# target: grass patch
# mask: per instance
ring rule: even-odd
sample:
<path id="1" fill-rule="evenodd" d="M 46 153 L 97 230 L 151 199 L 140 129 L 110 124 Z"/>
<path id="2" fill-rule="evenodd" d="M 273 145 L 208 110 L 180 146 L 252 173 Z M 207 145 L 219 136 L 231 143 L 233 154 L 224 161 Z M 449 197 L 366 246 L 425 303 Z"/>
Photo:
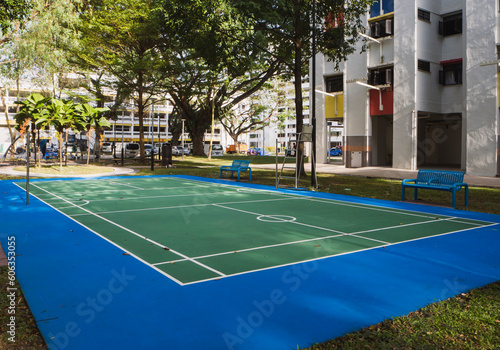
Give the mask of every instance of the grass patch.
<path id="1" fill-rule="evenodd" d="M 9 284 L 7 265 L 0 267 L 0 284 L 2 287 L 2 295 L 0 298 L 0 307 L 1 311 L 0 318 L 0 349 L 10 349 L 14 350 L 29 349 L 43 350 L 48 349 L 40 333 L 19 285 L 16 279 L 14 287 L 18 289 L 15 292 L 15 314 L 8 314 L 11 300 L 8 297 L 9 293 L 6 287 L 12 287 Z M 10 317 L 15 315 L 15 333 L 14 338 L 15 342 L 12 342 L 11 334 L 7 333 L 11 328 L 7 326 L 11 322 Z"/>

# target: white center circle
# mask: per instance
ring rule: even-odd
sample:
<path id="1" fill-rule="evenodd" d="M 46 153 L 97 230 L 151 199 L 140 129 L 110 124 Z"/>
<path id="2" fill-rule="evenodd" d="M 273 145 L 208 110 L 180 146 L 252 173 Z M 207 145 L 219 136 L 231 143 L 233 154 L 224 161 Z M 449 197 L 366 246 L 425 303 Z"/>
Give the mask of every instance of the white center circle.
<path id="1" fill-rule="evenodd" d="M 262 215 L 256 218 L 260 221 L 271 222 L 292 222 L 296 220 L 296 218 L 291 216 L 279 215 Z"/>

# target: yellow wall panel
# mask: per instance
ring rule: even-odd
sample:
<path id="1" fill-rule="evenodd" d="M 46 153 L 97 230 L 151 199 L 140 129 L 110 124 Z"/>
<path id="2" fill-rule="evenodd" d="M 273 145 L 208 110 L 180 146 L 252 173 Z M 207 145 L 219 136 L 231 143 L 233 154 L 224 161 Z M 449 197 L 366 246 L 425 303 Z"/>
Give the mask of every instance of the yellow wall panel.
<path id="1" fill-rule="evenodd" d="M 335 97 L 331 96 L 325 96 L 325 118 L 327 119 L 338 118 L 343 118 L 344 104 L 344 98 L 343 94 L 339 94 L 341 95 L 336 95 Z"/>

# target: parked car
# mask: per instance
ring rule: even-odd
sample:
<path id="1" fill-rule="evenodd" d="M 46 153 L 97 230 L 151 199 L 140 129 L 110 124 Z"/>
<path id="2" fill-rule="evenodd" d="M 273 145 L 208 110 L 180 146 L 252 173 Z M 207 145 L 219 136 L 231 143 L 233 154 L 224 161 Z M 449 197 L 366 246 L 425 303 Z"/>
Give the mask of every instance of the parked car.
<path id="1" fill-rule="evenodd" d="M 174 156 L 178 156 L 182 155 L 181 150 L 178 149 L 177 146 L 172 146 L 171 148 L 172 152 L 173 157 Z"/>
<path id="2" fill-rule="evenodd" d="M 335 147 L 330 149 L 330 156 L 342 156 L 342 152 L 341 148 L 337 147 Z"/>
<path id="3" fill-rule="evenodd" d="M 137 143 L 127 143 L 125 146 L 125 150 L 124 157 L 127 158 L 133 158 L 137 157 L 140 153 L 140 145 Z"/>
<path id="4" fill-rule="evenodd" d="M 289 157 L 295 157 L 296 155 L 296 149 L 293 149 L 287 148 L 285 152 L 286 152 L 286 156 Z"/>
<path id="5" fill-rule="evenodd" d="M 184 152 L 184 155 L 189 155 L 190 151 L 189 148 L 184 148 L 181 146 L 172 146 L 172 155 L 177 156 L 181 156 Z"/>
<path id="6" fill-rule="evenodd" d="M 150 158 L 152 149 L 155 155 L 158 154 L 158 149 L 156 147 L 152 148 L 154 147 L 150 144 L 145 144 L 145 155 Z"/>
<path id="7" fill-rule="evenodd" d="M 224 150 L 222 145 L 218 144 L 213 144 L 212 147 L 211 152 L 211 156 L 223 156 Z M 208 153 L 210 146 L 211 145 L 208 144 L 204 145 L 204 151 L 205 155 L 208 155 Z"/>
<path id="8" fill-rule="evenodd" d="M 104 142 L 102 145 L 101 150 L 101 152 L 107 154 L 111 154 L 112 152 L 112 143 L 108 142 Z"/>
<path id="9" fill-rule="evenodd" d="M 269 152 L 264 149 L 264 151 L 262 148 L 252 147 L 247 152 L 247 154 L 254 155 L 258 155 L 263 156 L 261 155 L 268 156 L 270 155 Z"/>

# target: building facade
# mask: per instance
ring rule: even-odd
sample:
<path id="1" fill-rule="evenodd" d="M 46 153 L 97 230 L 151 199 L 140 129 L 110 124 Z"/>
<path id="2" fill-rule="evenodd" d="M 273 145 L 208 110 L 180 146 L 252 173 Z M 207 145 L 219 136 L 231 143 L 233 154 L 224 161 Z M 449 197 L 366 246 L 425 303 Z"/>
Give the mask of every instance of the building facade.
<path id="1" fill-rule="evenodd" d="M 329 131 L 328 122 L 339 121 L 344 127 L 344 150 L 346 167 L 386 166 L 401 169 L 416 170 L 422 168 L 461 169 L 471 175 L 496 176 L 500 174 L 499 100 L 498 55 L 500 44 L 500 28 L 499 1 L 491 0 L 474 1 L 470 0 L 378 0 L 364 18 L 366 30 L 364 37 L 366 51 L 354 54 L 337 69 L 322 55 L 317 55 L 316 90 L 322 92 L 316 95 L 317 141 L 318 161 L 325 162 Z M 359 41 L 359 52 L 363 44 Z"/>

